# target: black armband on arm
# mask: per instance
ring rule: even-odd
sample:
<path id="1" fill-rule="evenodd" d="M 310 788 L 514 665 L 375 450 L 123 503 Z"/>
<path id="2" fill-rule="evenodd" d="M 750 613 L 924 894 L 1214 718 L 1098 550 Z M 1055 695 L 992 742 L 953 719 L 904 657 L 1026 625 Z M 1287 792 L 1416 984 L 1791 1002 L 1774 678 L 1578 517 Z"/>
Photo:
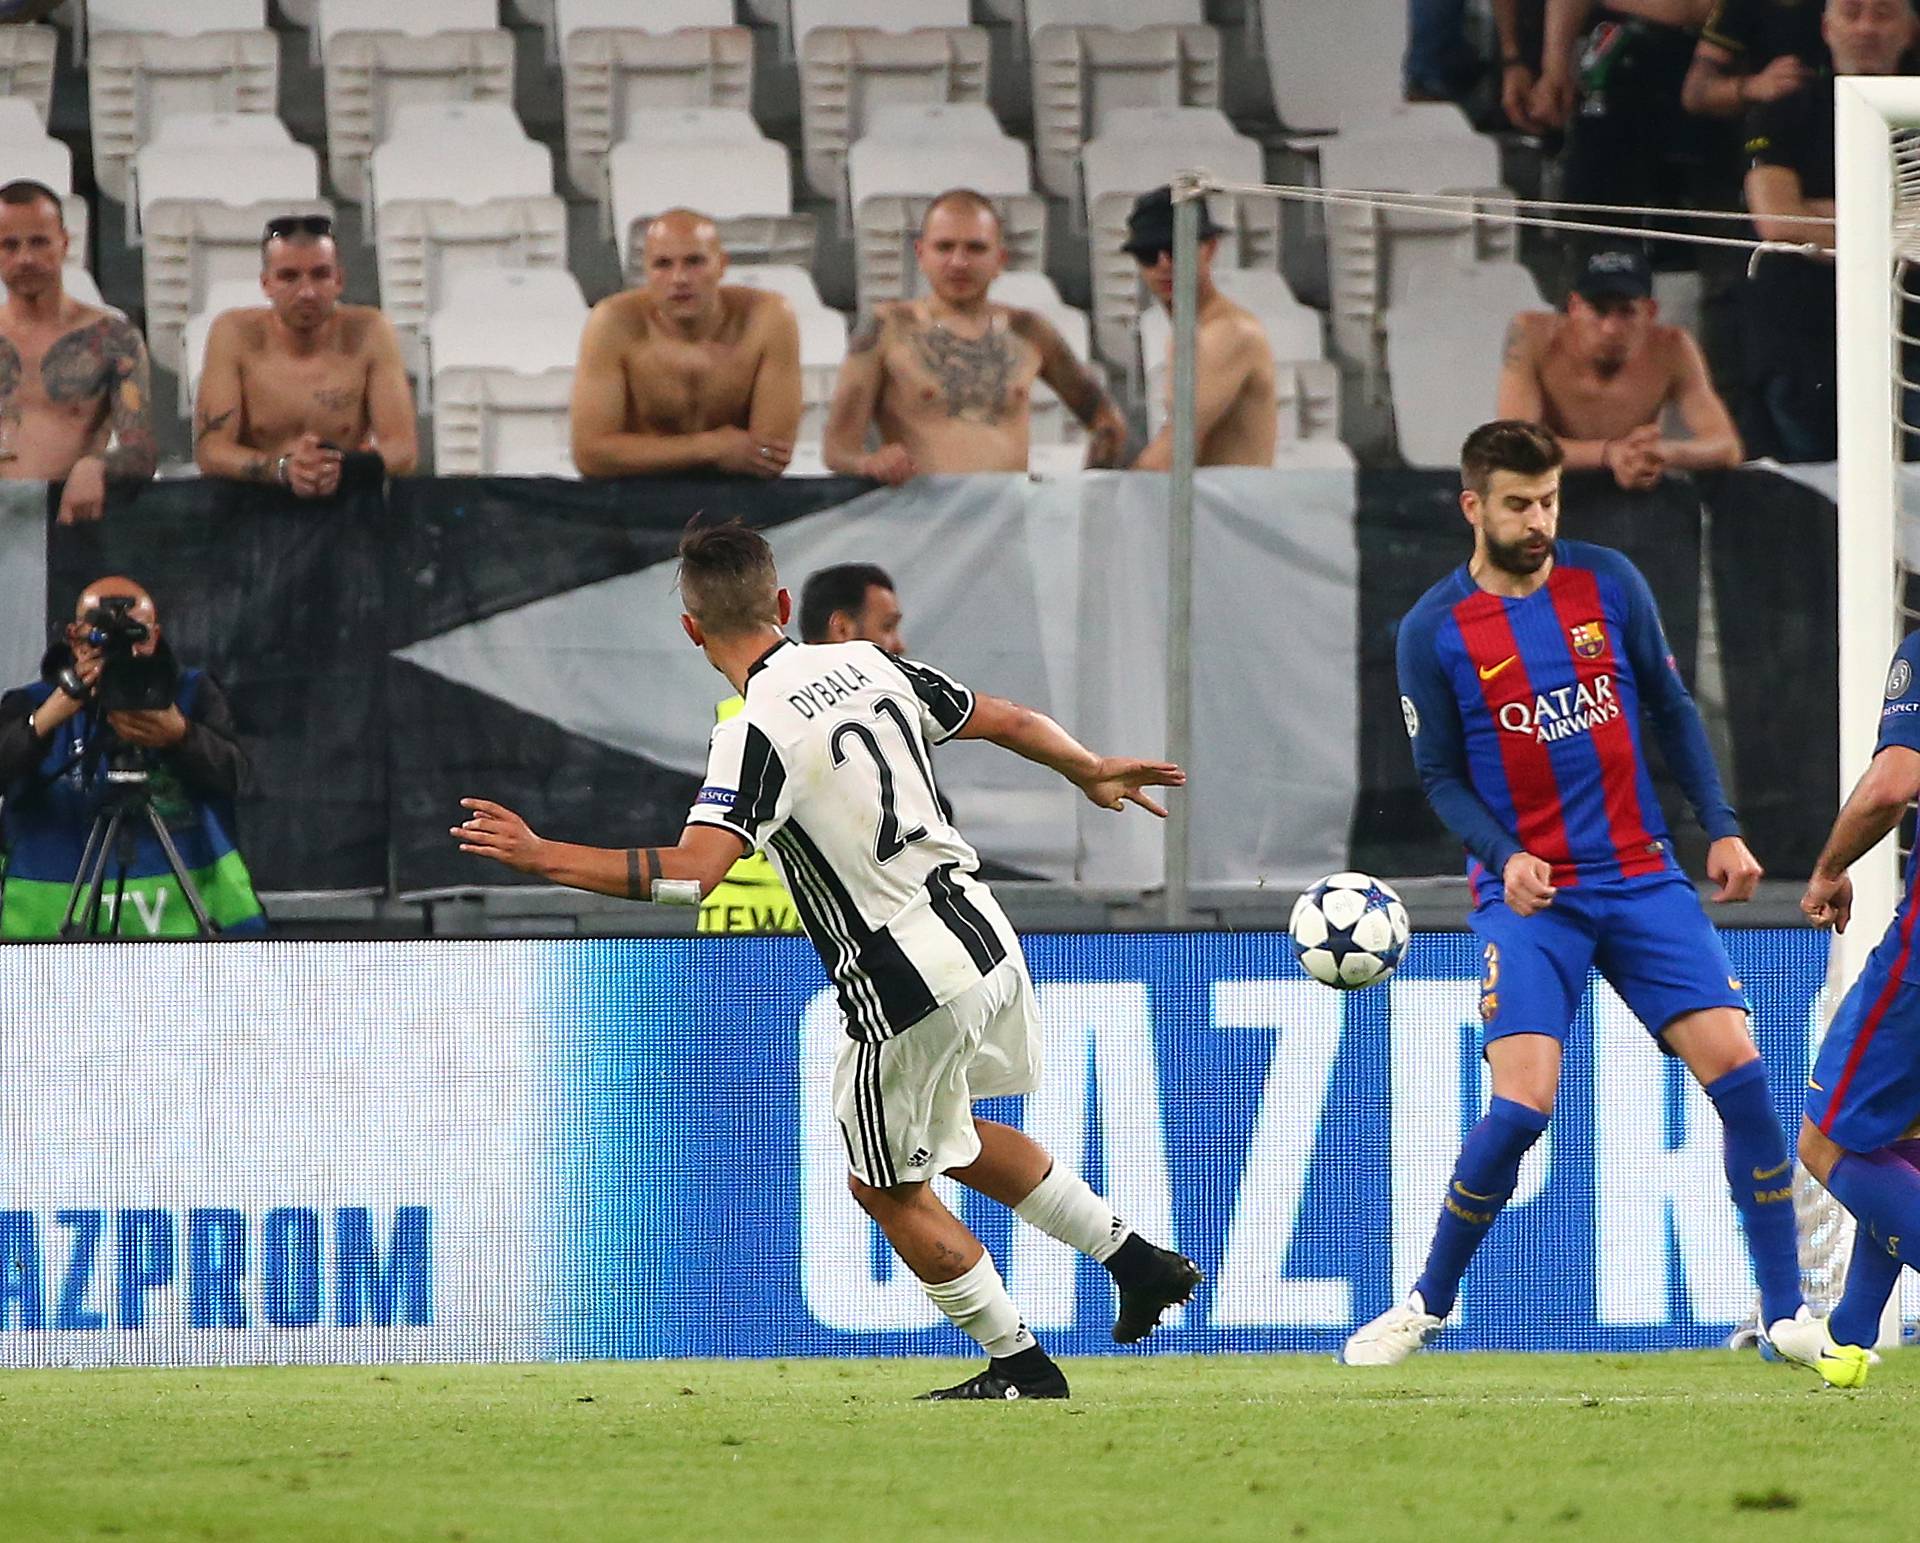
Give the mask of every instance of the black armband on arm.
<path id="1" fill-rule="evenodd" d="M 661 876 L 662 868 L 657 849 L 628 849 L 626 853 L 628 898 L 638 901 L 651 899 L 653 882 Z"/>

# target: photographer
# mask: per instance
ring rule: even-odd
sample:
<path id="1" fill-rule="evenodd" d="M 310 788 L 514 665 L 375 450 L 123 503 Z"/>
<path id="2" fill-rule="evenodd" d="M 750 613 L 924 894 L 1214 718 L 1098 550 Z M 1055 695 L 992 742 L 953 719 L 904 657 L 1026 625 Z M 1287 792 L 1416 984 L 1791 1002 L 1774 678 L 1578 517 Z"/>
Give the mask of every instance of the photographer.
<path id="1" fill-rule="evenodd" d="M 232 800 L 250 786 L 250 773 L 224 693 L 203 671 L 180 669 L 163 637 L 153 600 L 137 583 L 112 576 L 88 586 L 64 635 L 43 660 L 43 680 L 0 696 L 0 841 L 4 884 L 0 886 L 0 938 L 57 937 L 96 820 L 117 801 L 126 807 L 121 836 L 107 855 L 102 905 L 90 935 L 131 937 L 192 936 L 196 923 L 144 811 L 147 801 L 165 824 L 194 887 L 222 934 L 263 932 L 266 921 L 235 843 Z"/>

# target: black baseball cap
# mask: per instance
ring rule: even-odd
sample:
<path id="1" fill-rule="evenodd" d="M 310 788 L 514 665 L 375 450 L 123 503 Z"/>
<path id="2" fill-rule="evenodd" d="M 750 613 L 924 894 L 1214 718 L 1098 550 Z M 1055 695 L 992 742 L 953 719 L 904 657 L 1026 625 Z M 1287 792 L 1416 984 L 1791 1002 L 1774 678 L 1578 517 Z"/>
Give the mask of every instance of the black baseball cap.
<path id="1" fill-rule="evenodd" d="M 1643 299 L 1651 297 L 1653 285 L 1650 264 L 1641 252 L 1625 248 L 1598 250 L 1589 256 L 1573 286 L 1575 293 L 1588 300 L 1616 298 Z"/>
<path id="2" fill-rule="evenodd" d="M 1174 244 L 1174 205 L 1170 185 L 1163 185 L 1139 195 L 1127 219 L 1127 238 L 1120 250 L 1136 257 L 1149 257 L 1161 251 L 1170 251 Z M 1206 199 L 1201 198 L 1197 239 L 1206 240 L 1226 234 L 1226 228 L 1213 221 Z"/>

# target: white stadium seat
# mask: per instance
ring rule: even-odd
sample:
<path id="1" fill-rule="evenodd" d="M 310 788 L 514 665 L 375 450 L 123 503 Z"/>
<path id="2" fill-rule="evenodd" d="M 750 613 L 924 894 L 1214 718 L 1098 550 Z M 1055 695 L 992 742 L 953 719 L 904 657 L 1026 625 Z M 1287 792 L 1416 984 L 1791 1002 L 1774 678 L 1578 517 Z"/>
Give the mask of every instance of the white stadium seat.
<path id="1" fill-rule="evenodd" d="M 1209 108 L 1117 109 L 1104 132 L 1085 146 L 1082 157 L 1096 344 L 1103 357 L 1125 366 L 1132 356 L 1135 319 L 1140 308 L 1141 288 L 1135 261 L 1121 250 L 1127 215 L 1136 196 L 1186 170 L 1202 169 L 1231 182 L 1261 182 L 1264 174 L 1264 156 L 1260 144 L 1235 132 L 1222 114 Z M 1218 261 L 1230 266 L 1278 268 L 1280 219 L 1274 201 L 1213 195 L 1208 201 L 1215 219 L 1226 228 Z"/>
<path id="2" fill-rule="evenodd" d="M 436 376 L 432 418 L 434 469 L 437 475 L 577 476 L 571 459 L 570 408 L 574 369 L 571 363 L 532 374 L 505 368 L 451 368 Z"/>
<path id="3" fill-rule="evenodd" d="M 604 198 L 606 154 L 619 129 L 636 109 L 719 108 L 749 112 L 753 101 L 753 39 L 747 28 L 731 26 L 731 0 L 688 0 L 647 6 L 637 18 L 630 0 L 562 0 L 556 24 L 559 28 L 569 177 L 580 192 Z M 726 21 L 695 22 L 692 17 L 722 15 Z"/>
<path id="4" fill-rule="evenodd" d="M 225 280 L 211 287 L 200 310 L 188 319 L 182 336 L 178 359 L 165 362 L 179 374 L 178 410 L 181 418 L 190 418 L 194 410 L 210 332 L 216 317 L 230 310 L 261 306 L 267 303 L 257 281 Z"/>
<path id="5" fill-rule="evenodd" d="M 310 147 L 297 144 L 237 147 L 215 157 L 199 146 L 180 146 L 155 142 L 142 147 L 136 159 L 141 202 L 129 208 L 129 215 L 138 218 L 143 233 L 155 204 L 162 201 L 191 200 L 240 205 L 268 203 L 289 205 L 318 198 L 318 157 Z"/>
<path id="6" fill-rule="evenodd" d="M 626 139 L 611 149 L 608 166 L 615 237 L 630 279 L 639 272 L 644 223 L 669 208 L 691 207 L 713 218 L 732 257 L 742 262 L 812 263 L 813 217 L 793 214 L 790 162 L 785 146 L 766 138 L 747 139 L 736 132 L 726 139 L 672 142 L 670 154 L 660 152 L 661 138 Z"/>
<path id="7" fill-rule="evenodd" d="M 1204 0 L 1126 0 L 1118 5 L 1112 0 L 1025 0 L 1025 23 L 1029 33 L 1037 33 L 1048 26 L 1124 28 L 1198 25 L 1206 22 Z"/>
<path id="8" fill-rule="evenodd" d="M 443 474 L 571 474 L 567 419 L 572 374 L 588 309 L 576 281 L 564 270 L 524 272 L 475 270 L 451 275 L 445 300 L 429 324 L 436 471 Z"/>
<path id="9" fill-rule="evenodd" d="M 295 141 L 281 118 L 269 112 L 200 112 L 172 115 L 157 122 L 149 142 L 178 150 L 198 151 L 203 154 L 239 149 L 273 149 L 295 146 Z M 126 170 L 129 205 L 140 204 L 137 163 L 130 163 Z"/>
<path id="10" fill-rule="evenodd" d="M 324 57 L 328 156 L 331 179 L 344 198 L 364 202 L 367 159 L 383 139 L 398 107 L 413 102 L 468 102 L 513 104 L 515 47 L 512 33 L 502 29 L 440 32 L 429 36 L 404 36 L 392 31 L 343 30 L 332 35 Z"/>
<path id="11" fill-rule="evenodd" d="M 43 125 L 50 114 L 53 79 L 57 49 L 57 29 L 49 25 L 23 24 L 0 26 L 0 99 L 16 99 L 31 103 Z"/>
<path id="12" fill-rule="evenodd" d="M 506 104 L 413 104 L 397 110 L 392 136 L 373 152 L 370 165 L 374 239 L 383 307 L 398 331 L 409 368 L 420 373 L 423 331 L 451 275 L 469 268 L 504 269 L 565 268 L 567 252 L 565 204 L 554 194 L 551 151 L 529 137 Z"/>
<path id="13" fill-rule="evenodd" d="M 878 29 L 893 32 L 904 32 L 925 28 L 967 28 L 970 24 L 968 0 L 865 0 L 791 0 L 791 28 L 796 47 L 802 47 L 809 33 L 820 28 L 854 29 Z"/>
<path id="14" fill-rule="evenodd" d="M 848 198 L 855 211 L 866 198 L 884 195 L 935 193 L 960 185 L 991 195 L 1027 193 L 1033 186 L 1025 143 L 1006 135 L 985 103 L 918 103 L 887 106 L 874 111 L 864 135 L 847 150 Z"/>
<path id="15" fill-rule="evenodd" d="M 474 205 L 492 198 L 551 194 L 554 188 L 551 150 L 529 137 L 508 104 L 495 102 L 413 104 L 399 108 L 387 138 L 373 151 L 369 161 L 369 200 L 377 210 L 390 202 L 406 199 L 441 199 Z"/>
<path id="16" fill-rule="evenodd" d="M 1276 110 L 1286 127 L 1300 132 L 1342 130 L 1376 121 L 1402 102 L 1401 64 L 1407 41 L 1407 7 L 1404 0 L 1244 0 L 1259 7 L 1260 24 Z"/>
<path id="17" fill-rule="evenodd" d="M 190 317 L 210 308 L 211 298 L 224 282 L 250 287 L 258 294 L 262 232 L 268 219 L 283 214 L 332 214 L 330 205 L 310 195 L 296 198 L 276 198 L 256 204 L 233 206 L 207 199 L 161 200 L 145 210 L 143 277 L 149 348 L 156 362 L 171 371 L 179 367 L 182 335 Z"/>
<path id="18" fill-rule="evenodd" d="M 86 0 L 83 10 L 87 32 L 92 39 L 111 32 L 158 33 L 182 36 L 215 31 L 260 29 L 269 26 L 266 0 L 193 0 L 186 5 L 177 0 Z"/>
<path id="19" fill-rule="evenodd" d="M 516 270 L 473 268 L 449 275 L 444 297 L 427 325 L 433 370 L 468 367 L 508 367 L 531 373 L 575 363 L 588 309 L 577 280 L 566 269 Z"/>
<path id="20" fill-rule="evenodd" d="M 551 63 L 564 58 L 566 40 L 577 30 L 609 30 L 632 31 L 658 35 L 686 29 L 732 29 L 736 23 L 733 0 L 645 0 L 640 5 L 631 0 L 546 0 L 548 10 L 545 22 Z"/>
<path id="21" fill-rule="evenodd" d="M 88 65 L 90 111 L 96 174 L 102 189 L 117 202 L 131 202 L 127 170 L 140 148 L 152 139 L 160 122 L 176 114 L 232 113 L 273 114 L 277 106 L 280 57 L 277 35 L 261 26 L 251 30 L 225 30 L 178 37 L 156 32 L 102 32 L 94 38 Z"/>
<path id="22" fill-rule="evenodd" d="M 1488 415 L 1497 394 L 1503 336 L 1514 314 L 1546 307 L 1529 270 L 1517 262 L 1495 261 L 1428 270 L 1421 293 L 1395 304 L 1384 318 L 1388 372 L 1400 451 L 1413 466 L 1450 467 L 1456 464 L 1460 442 Z"/>
<path id="23" fill-rule="evenodd" d="M 808 183 L 822 196 L 838 198 L 844 185 L 843 164 L 848 147 L 864 135 L 867 119 L 875 109 L 894 103 L 986 102 L 988 95 L 990 47 L 986 30 L 966 26 L 966 0 L 926 0 L 908 7 L 891 0 L 795 0 L 794 24 L 800 61 L 803 156 Z M 897 31 L 904 23 L 917 30 Z"/>
<path id="24" fill-rule="evenodd" d="M 33 103 L 24 97 L 0 97 L 0 182 L 21 179 L 37 181 L 64 195 L 72 191 L 72 152 L 66 143 L 49 135 Z"/>
<path id="25" fill-rule="evenodd" d="M 495 29 L 500 25 L 499 0 L 318 0 L 316 19 L 310 33 L 313 61 L 322 63 L 338 34 L 345 32 L 394 32 L 417 38 L 443 33 Z"/>
<path id="26" fill-rule="evenodd" d="M 1219 107 L 1221 87 L 1221 38 L 1215 29 L 1200 23 L 1145 25 L 1126 8 L 1127 26 L 1074 24 L 1038 26 L 1031 40 L 1032 95 L 1035 147 L 1042 185 L 1057 196 L 1072 197 L 1077 191 L 1073 175 L 1082 144 L 1103 132 L 1114 110 L 1151 107 Z M 1104 7 L 1060 7 L 1075 12 Z M 1179 12 L 1181 6 L 1150 8 Z"/>
<path id="27" fill-rule="evenodd" d="M 1342 355 L 1371 369 L 1379 367 L 1384 342 L 1383 313 L 1420 289 L 1430 268 L 1450 271 L 1466 261 L 1510 258 L 1515 250 L 1516 226 L 1370 205 L 1328 207 L 1326 221 L 1334 342 Z M 1320 147 L 1321 181 L 1326 187 L 1453 195 L 1473 200 L 1472 207 L 1498 208 L 1510 195 L 1500 184 L 1499 146 L 1492 138 L 1475 134 L 1455 107 L 1441 105 L 1405 107 L 1374 129 L 1341 133 Z"/>

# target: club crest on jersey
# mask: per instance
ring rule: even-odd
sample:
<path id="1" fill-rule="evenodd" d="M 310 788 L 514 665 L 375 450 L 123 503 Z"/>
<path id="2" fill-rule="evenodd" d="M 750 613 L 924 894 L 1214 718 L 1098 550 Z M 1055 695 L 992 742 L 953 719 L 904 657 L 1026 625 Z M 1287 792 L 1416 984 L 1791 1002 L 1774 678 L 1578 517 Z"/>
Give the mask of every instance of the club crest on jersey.
<path id="1" fill-rule="evenodd" d="M 1574 652 L 1579 658 L 1590 659 L 1599 657 L 1606 650 L 1606 641 L 1602 624 L 1596 621 L 1577 624 L 1570 628 L 1569 637 Z"/>

